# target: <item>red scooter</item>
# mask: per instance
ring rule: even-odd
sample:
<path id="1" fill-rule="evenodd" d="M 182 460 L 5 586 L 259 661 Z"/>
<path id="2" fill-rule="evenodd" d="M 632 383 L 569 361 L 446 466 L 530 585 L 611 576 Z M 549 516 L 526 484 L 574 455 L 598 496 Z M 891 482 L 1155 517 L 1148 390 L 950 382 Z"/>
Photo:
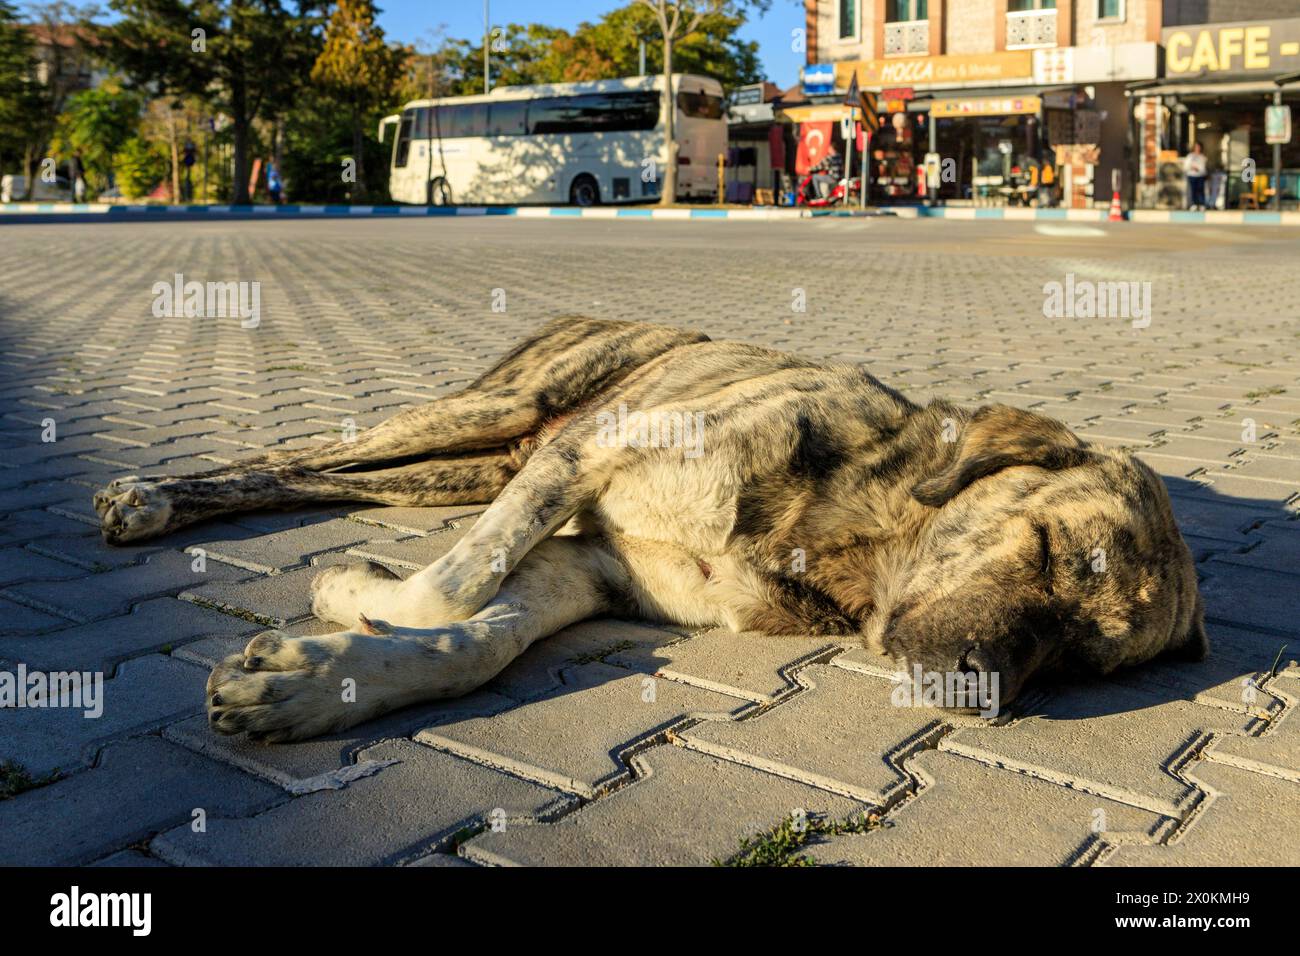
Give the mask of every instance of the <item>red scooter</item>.
<path id="1" fill-rule="evenodd" d="M 829 207 L 838 206 L 857 201 L 861 186 L 861 178 L 840 179 L 832 185 L 827 195 L 822 195 L 814 179 L 814 174 L 809 173 L 800 181 L 796 197 L 796 204 L 811 207 Z"/>
<path id="2" fill-rule="evenodd" d="M 859 194 L 861 183 L 860 177 L 845 179 L 843 175 L 843 164 L 833 152 L 807 172 L 799 182 L 796 194 L 796 204 L 811 207 L 830 207 L 844 205 L 854 201 Z"/>

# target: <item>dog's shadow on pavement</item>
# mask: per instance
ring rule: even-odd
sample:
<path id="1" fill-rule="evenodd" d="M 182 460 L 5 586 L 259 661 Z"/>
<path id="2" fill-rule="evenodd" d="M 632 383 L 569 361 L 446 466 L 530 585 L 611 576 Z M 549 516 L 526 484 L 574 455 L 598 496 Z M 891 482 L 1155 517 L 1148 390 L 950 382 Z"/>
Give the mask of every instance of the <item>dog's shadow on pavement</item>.
<path id="1" fill-rule="evenodd" d="M 1164 476 L 1180 531 L 1192 551 L 1205 608 L 1205 625 L 1211 650 L 1203 661 L 1181 660 L 1168 655 L 1114 672 L 1103 680 L 1051 679 L 1030 686 L 1010 708 L 1016 718 L 1035 716 L 1053 720 L 1079 720 L 1130 713 L 1174 701 L 1200 701 L 1249 712 L 1269 698 L 1261 688 L 1275 667 L 1281 671 L 1300 649 L 1300 593 L 1294 574 L 1300 566 L 1300 520 L 1282 502 L 1220 494 L 1210 486 L 1189 479 Z"/>

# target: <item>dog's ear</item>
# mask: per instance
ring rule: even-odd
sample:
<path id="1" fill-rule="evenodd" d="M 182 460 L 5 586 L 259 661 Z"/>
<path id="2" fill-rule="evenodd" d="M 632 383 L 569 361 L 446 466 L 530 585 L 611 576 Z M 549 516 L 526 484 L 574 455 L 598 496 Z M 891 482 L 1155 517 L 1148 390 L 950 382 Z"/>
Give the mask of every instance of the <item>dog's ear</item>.
<path id="1" fill-rule="evenodd" d="M 955 455 L 940 472 L 917 483 L 912 490 L 913 497 L 930 507 L 940 507 L 976 480 L 1008 467 L 1030 465 L 1054 470 L 1073 467 L 1087 461 L 1092 452 L 1062 424 L 1044 416 L 996 403 L 977 410 L 961 431 Z"/>

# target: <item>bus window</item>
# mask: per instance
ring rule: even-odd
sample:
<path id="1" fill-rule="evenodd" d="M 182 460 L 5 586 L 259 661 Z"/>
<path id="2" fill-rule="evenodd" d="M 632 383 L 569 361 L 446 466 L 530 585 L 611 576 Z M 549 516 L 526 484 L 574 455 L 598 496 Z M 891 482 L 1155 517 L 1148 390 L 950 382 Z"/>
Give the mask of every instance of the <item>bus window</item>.
<path id="1" fill-rule="evenodd" d="M 529 130 L 533 135 L 644 130 L 653 129 L 657 123 L 659 110 L 659 94 L 652 92 L 632 92 L 628 93 L 596 94 L 546 98 L 531 101 L 528 112 Z"/>
<path id="2" fill-rule="evenodd" d="M 526 120 L 527 100 L 515 100 L 489 104 L 486 135 L 492 136 L 523 135 L 527 132 Z"/>
<path id="3" fill-rule="evenodd" d="M 442 107 L 440 114 L 443 138 L 478 137 L 485 135 L 487 124 L 487 104 L 477 103 Z"/>
<path id="4" fill-rule="evenodd" d="M 398 168 L 406 167 L 413 132 L 414 110 L 406 110 L 402 115 L 400 123 L 398 136 L 394 146 L 393 167 Z"/>
<path id="5" fill-rule="evenodd" d="M 694 118 L 713 119 L 720 119 L 723 115 L 723 98 L 703 93 L 682 91 L 677 94 L 677 101 L 678 107 L 685 116 Z"/>
<path id="6" fill-rule="evenodd" d="M 428 107 L 422 107 L 415 110 L 415 117 L 413 137 L 421 140 L 430 138 L 432 134 L 430 127 L 430 118 L 432 110 Z"/>

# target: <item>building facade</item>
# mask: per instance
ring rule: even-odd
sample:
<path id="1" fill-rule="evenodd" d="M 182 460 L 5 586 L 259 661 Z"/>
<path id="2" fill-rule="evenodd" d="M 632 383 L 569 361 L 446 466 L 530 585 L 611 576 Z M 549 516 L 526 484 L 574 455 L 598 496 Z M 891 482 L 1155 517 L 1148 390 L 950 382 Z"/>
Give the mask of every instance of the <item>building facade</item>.
<path id="1" fill-rule="evenodd" d="M 1254 22 L 1300 15 L 1298 0 L 805 0 L 806 76 L 834 77 L 833 95 L 842 95 L 856 76 L 860 88 L 877 93 L 883 122 L 872 143 L 872 171 L 881 184 L 880 198 L 991 202 L 1027 197 L 1077 207 L 1108 203 L 1117 189 L 1130 204 L 1147 205 L 1175 201 L 1172 190 L 1157 188 L 1161 176 L 1169 177 L 1170 151 L 1187 146 L 1185 106 L 1172 105 L 1167 63 L 1186 64 L 1201 92 L 1234 74 L 1206 77 L 1204 51 L 1196 61 L 1196 38 L 1176 37 L 1175 56 L 1169 58 L 1169 35 L 1192 24 Z M 943 175 L 927 183 L 922 166 L 927 156 L 942 163 Z M 1276 51 L 1270 68 L 1258 70 L 1258 85 L 1272 80 L 1283 66 Z M 1192 121 L 1241 124 L 1238 115 L 1211 118 L 1203 111 Z M 1053 196 L 1031 191 L 1043 175 L 1053 179 Z M 1212 162 L 1228 163 L 1230 149 L 1215 155 Z M 1217 131 L 1205 150 L 1219 148 Z M 1262 131 L 1263 101 L 1257 111 Z"/>

